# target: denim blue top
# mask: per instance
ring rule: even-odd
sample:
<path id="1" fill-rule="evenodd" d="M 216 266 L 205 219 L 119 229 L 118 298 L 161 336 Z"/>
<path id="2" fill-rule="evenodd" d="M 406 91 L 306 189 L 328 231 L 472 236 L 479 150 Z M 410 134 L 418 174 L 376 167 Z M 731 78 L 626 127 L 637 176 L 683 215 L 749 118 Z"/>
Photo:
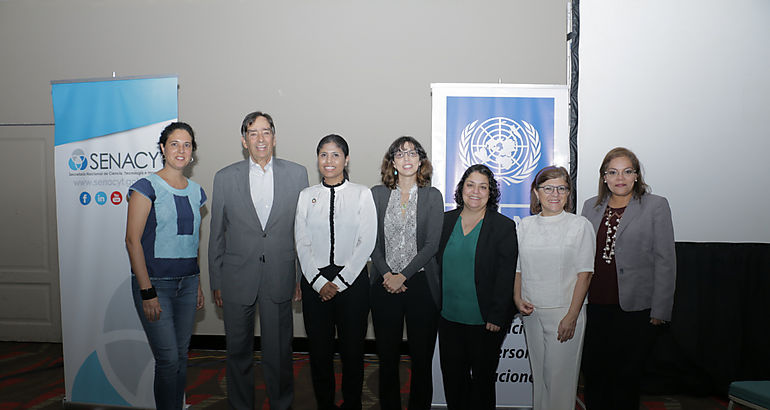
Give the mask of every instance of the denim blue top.
<path id="1" fill-rule="evenodd" d="M 198 260 L 199 230 L 201 219 L 200 210 L 207 198 L 200 185 L 188 179 L 188 186 L 183 189 L 177 189 L 172 187 L 156 174 L 151 174 L 144 178 L 140 179 L 129 188 L 128 197 L 135 191 L 151 200 L 152 206 L 146 222 L 141 241 L 148 273 L 151 278 L 174 278 L 199 274 Z"/>

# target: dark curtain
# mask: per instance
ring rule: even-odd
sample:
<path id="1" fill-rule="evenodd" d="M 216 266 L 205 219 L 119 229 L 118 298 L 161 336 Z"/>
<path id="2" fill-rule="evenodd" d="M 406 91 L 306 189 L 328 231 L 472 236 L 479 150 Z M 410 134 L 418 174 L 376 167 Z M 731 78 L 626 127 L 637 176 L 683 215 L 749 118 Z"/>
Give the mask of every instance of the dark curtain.
<path id="1" fill-rule="evenodd" d="M 578 121 L 579 117 L 578 104 L 579 68 L 579 55 L 580 23 L 579 0 L 572 0 L 572 25 L 571 30 L 567 35 L 567 41 L 570 42 L 570 65 L 571 69 L 570 76 L 569 105 L 569 134 L 570 156 L 570 173 L 573 187 L 577 187 L 578 147 Z M 572 203 L 577 204 L 577 189 L 571 190 Z"/>
<path id="2" fill-rule="evenodd" d="M 677 262 L 677 283 L 673 313 L 671 323 L 661 328 L 643 378 L 643 391 L 654 394 L 681 393 L 699 395 L 726 394 L 730 382 L 738 380 L 770 380 L 770 244 L 740 243 L 699 243 L 681 242 L 676 244 Z"/>
<path id="3" fill-rule="evenodd" d="M 729 383 L 738 380 L 770 380 L 770 244 L 742 243 L 702 243 L 680 242 L 676 244 L 677 258 L 677 284 L 672 322 L 659 328 L 657 339 L 643 377 L 643 391 L 655 394 L 680 393 L 699 395 L 719 394 L 726 396 Z M 577 171 L 580 13 L 579 0 L 572 0 L 572 27 L 566 38 L 570 43 L 571 72 L 570 91 L 570 174 L 576 187 Z M 573 199 L 576 204 L 577 190 L 572 190 Z"/>

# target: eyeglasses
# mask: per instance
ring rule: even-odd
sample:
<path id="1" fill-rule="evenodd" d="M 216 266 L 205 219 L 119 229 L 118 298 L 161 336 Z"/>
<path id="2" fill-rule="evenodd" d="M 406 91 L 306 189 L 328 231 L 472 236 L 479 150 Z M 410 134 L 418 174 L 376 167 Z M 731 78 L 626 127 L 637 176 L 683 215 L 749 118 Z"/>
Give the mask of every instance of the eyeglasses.
<path id="1" fill-rule="evenodd" d="M 397 159 L 402 159 L 406 155 L 411 158 L 415 158 L 419 157 L 419 153 L 415 150 L 403 151 L 399 150 L 395 152 L 394 152 L 393 156 Z"/>
<path id="2" fill-rule="evenodd" d="M 570 189 L 566 186 L 562 186 L 544 185 L 545 186 L 541 186 L 537 187 L 542 190 L 543 190 L 544 193 L 549 195 L 555 192 L 556 192 L 560 195 L 566 194 L 569 190 Z"/>
<path id="3" fill-rule="evenodd" d="M 604 172 L 604 174 L 610 177 L 616 177 L 622 174 L 624 176 L 632 176 L 637 173 L 636 169 L 628 168 L 621 171 L 614 169 L 608 169 L 608 170 Z"/>

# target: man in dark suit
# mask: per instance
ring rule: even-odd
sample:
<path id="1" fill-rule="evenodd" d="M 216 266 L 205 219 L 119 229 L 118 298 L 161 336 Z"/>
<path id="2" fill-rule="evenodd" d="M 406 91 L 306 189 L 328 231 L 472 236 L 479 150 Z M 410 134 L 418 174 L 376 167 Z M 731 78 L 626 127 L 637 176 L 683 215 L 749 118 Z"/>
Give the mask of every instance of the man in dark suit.
<path id="1" fill-rule="evenodd" d="M 293 401 L 292 339 L 293 335 L 292 294 L 299 300 L 294 239 L 294 219 L 299 192 L 308 186 L 307 169 L 301 165 L 274 157 L 275 128 L 271 115 L 257 111 L 249 114 L 244 118 L 241 128 L 242 145 L 249 155 L 248 159 L 232 164 L 218 171 L 214 179 L 209 246 L 209 265 L 210 283 L 215 303 L 223 308 L 227 353 L 226 371 L 228 400 L 232 409 L 255 409 L 254 398 L 253 346 L 255 315 L 258 305 L 262 354 L 262 368 L 271 409 L 288 409 Z"/>

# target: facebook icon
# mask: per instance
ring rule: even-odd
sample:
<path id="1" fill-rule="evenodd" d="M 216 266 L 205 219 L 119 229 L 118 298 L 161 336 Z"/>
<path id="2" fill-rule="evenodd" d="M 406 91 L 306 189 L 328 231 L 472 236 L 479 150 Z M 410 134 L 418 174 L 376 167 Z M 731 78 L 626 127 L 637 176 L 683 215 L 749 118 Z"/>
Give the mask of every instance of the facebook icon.
<path id="1" fill-rule="evenodd" d="M 91 200 L 91 196 L 87 191 L 86 193 L 85 191 L 80 194 L 79 199 L 80 203 L 85 206 L 89 204 Z"/>

